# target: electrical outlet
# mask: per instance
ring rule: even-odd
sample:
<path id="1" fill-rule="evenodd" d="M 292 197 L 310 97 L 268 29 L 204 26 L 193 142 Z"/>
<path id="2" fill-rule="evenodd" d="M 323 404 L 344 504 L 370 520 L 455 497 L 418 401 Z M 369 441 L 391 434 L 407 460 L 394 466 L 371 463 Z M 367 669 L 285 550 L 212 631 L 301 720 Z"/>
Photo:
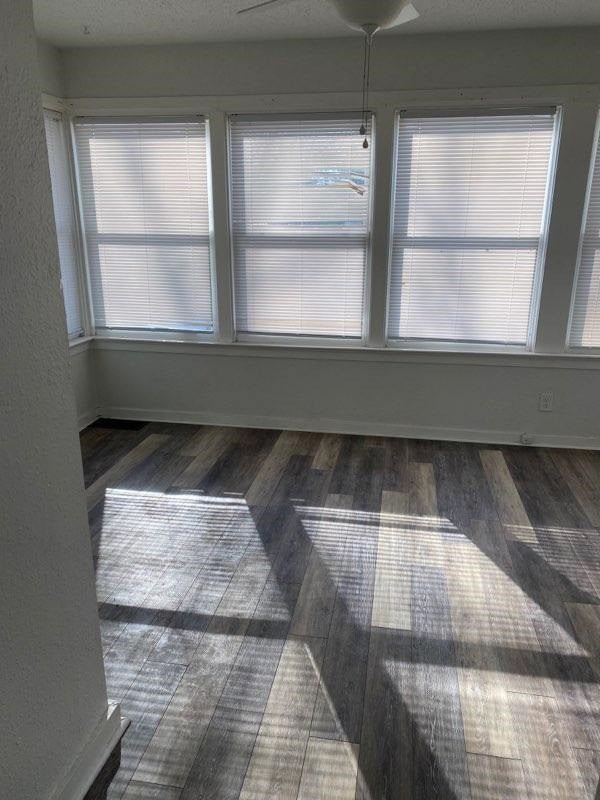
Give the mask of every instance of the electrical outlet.
<path id="1" fill-rule="evenodd" d="M 547 391 L 541 393 L 539 397 L 539 412 L 551 412 L 553 409 L 554 396 L 552 391 Z"/>

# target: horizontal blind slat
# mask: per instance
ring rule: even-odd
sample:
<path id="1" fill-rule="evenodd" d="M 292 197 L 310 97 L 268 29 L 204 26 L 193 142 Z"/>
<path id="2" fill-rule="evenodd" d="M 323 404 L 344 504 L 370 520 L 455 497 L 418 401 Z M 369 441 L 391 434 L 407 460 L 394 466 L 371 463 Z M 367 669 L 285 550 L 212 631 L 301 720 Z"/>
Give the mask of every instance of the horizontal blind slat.
<path id="1" fill-rule="evenodd" d="M 204 120 L 122 120 L 100 118 L 79 118 L 75 123 L 75 134 L 93 307 L 96 327 L 188 331 L 211 331 L 213 327 L 206 126 Z"/>
<path id="2" fill-rule="evenodd" d="M 231 198 L 236 327 L 240 333 L 358 338 L 362 336 L 363 299 L 369 230 L 370 176 L 370 152 L 362 147 L 359 118 L 335 118 L 295 119 L 264 119 L 233 117 L 230 124 Z"/>
<path id="3" fill-rule="evenodd" d="M 492 116 L 404 117 L 398 119 L 388 326 L 388 338 L 512 344 L 526 344 L 545 204 L 554 132 L 554 114 Z"/>

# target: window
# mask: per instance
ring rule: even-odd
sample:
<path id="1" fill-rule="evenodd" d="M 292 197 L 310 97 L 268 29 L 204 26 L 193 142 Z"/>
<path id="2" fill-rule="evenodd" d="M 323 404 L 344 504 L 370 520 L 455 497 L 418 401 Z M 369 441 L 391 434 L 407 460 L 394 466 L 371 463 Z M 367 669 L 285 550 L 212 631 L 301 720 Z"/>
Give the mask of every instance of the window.
<path id="1" fill-rule="evenodd" d="M 60 265 L 62 289 L 65 307 L 68 335 L 72 338 L 82 335 L 83 327 L 81 308 L 78 257 L 78 238 L 75 220 L 67 141 L 62 114 L 49 110 L 44 110 L 44 119 L 49 162 Z"/>
<path id="2" fill-rule="evenodd" d="M 206 127 L 204 120 L 79 118 L 75 123 L 75 135 L 83 216 L 95 327 L 99 329 L 128 329 L 206 332 L 212 330 L 211 262 L 209 227 Z"/>
<path id="3" fill-rule="evenodd" d="M 588 195 L 581 239 L 576 282 L 571 317 L 569 344 L 574 347 L 600 347 L 600 120 L 596 130 L 595 148 L 588 188 Z"/>
<path id="4" fill-rule="evenodd" d="M 544 251 L 546 207 L 550 183 L 556 113 L 550 111 L 537 113 L 499 113 L 491 115 L 399 116 L 397 131 L 397 149 L 388 324 L 388 337 L 393 340 L 410 340 L 525 345 L 531 340 L 534 324 L 537 286 Z"/>
<path id="5" fill-rule="evenodd" d="M 233 117 L 230 125 L 231 198 L 236 327 L 238 333 L 350 338 L 360 339 L 362 331 L 370 210 L 370 150 L 362 147 L 363 137 L 359 136 L 360 118 L 323 117 L 291 119 Z"/>

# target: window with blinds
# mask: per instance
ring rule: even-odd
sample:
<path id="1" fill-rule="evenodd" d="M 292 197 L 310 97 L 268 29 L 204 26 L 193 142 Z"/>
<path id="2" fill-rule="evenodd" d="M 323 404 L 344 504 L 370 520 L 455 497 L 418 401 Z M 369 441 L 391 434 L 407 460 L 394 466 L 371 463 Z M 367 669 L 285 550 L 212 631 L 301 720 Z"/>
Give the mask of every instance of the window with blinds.
<path id="1" fill-rule="evenodd" d="M 550 192 L 556 112 L 550 111 L 537 113 L 499 113 L 490 115 L 398 116 L 397 147 L 388 319 L 388 339 L 515 345 L 529 344 L 535 317 L 536 293 L 545 243 L 546 209 Z"/>
<path id="2" fill-rule="evenodd" d="M 99 329 L 123 329 L 207 332 L 212 330 L 211 260 L 207 160 L 206 123 L 201 119 L 130 119 L 78 118 L 74 125 L 82 209 L 95 327 Z"/>
<path id="3" fill-rule="evenodd" d="M 569 343 L 571 347 L 600 347 L 600 118 L 596 128 L 595 147 L 590 174 L 585 214 L 580 244 L 576 281 L 571 316 Z"/>
<path id="4" fill-rule="evenodd" d="M 350 338 L 361 338 L 370 216 L 370 151 L 362 148 L 363 137 L 359 136 L 360 118 L 249 118 L 234 116 L 230 124 L 231 207 L 236 329 L 238 333 Z"/>
<path id="5" fill-rule="evenodd" d="M 44 120 L 46 136 L 59 255 L 62 287 L 66 316 L 68 335 L 72 338 L 82 335 L 83 329 L 80 295 L 78 244 L 78 236 L 75 218 L 70 169 L 70 162 L 64 123 L 61 113 L 50 110 L 44 110 Z"/>

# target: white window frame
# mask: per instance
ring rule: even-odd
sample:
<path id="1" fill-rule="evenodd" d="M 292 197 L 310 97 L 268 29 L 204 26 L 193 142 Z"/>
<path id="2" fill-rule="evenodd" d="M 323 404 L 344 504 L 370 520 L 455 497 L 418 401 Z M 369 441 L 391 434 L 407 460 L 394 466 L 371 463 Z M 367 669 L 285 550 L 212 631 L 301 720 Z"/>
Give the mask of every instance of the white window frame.
<path id="1" fill-rule="evenodd" d="M 546 259 L 546 253 L 553 200 L 562 121 L 562 104 L 543 105 L 503 106 L 479 105 L 470 107 L 458 104 L 450 107 L 421 107 L 399 108 L 395 110 L 393 164 L 390 206 L 390 225 L 387 274 L 385 328 L 386 347 L 397 350 L 480 353 L 531 353 L 535 351 L 535 345 Z M 544 200 L 541 228 L 537 250 L 528 323 L 527 342 L 523 345 L 482 342 L 469 342 L 444 340 L 398 339 L 389 337 L 388 332 L 391 299 L 392 263 L 394 240 L 393 220 L 394 222 L 398 163 L 398 139 L 400 122 L 403 118 L 481 116 L 513 116 L 549 113 L 554 115 L 553 135 Z"/>
<path id="2" fill-rule="evenodd" d="M 360 124 L 359 114 L 356 109 L 344 110 L 336 109 L 330 112 L 301 112 L 241 114 L 234 112 L 227 113 L 227 167 L 228 220 L 230 256 L 231 301 L 233 317 L 233 341 L 248 344 L 278 345 L 296 347 L 369 348 L 369 317 L 372 253 L 373 238 L 372 233 L 374 215 L 375 177 L 376 161 L 375 157 L 376 119 L 374 112 L 369 112 L 371 128 L 369 145 L 370 149 L 370 175 L 368 221 L 368 231 L 366 236 L 365 267 L 363 279 L 363 301 L 361 323 L 362 337 L 348 338 L 325 336 L 313 336 L 278 334 L 238 333 L 235 318 L 235 283 L 233 254 L 234 250 L 233 223 L 232 218 L 231 125 L 235 116 L 243 116 L 247 120 L 254 118 L 258 120 L 317 120 L 325 118 L 345 118 L 350 114 L 355 114 Z M 361 138 L 357 129 L 357 139 Z"/>
<path id="3" fill-rule="evenodd" d="M 470 363 L 500 364 L 511 358 L 511 363 L 525 365 L 531 359 L 573 366 L 586 363 L 595 368 L 600 352 L 587 348 L 583 351 L 566 348 L 567 324 L 578 240 L 575 228 L 581 221 L 578 207 L 576 224 L 568 215 L 580 191 L 582 208 L 586 189 L 587 166 L 573 170 L 569 162 L 575 147 L 591 147 L 592 131 L 598 108 L 599 84 L 384 91 L 371 92 L 371 109 L 379 129 L 371 144 L 374 161 L 370 235 L 367 319 L 363 331 L 365 340 L 346 343 L 329 340 L 267 340 L 263 337 L 254 344 L 236 340 L 233 325 L 233 294 L 229 202 L 228 119 L 230 114 L 257 114 L 282 113 L 291 115 L 357 111 L 361 97 L 350 92 L 332 93 L 177 97 L 75 98 L 58 102 L 67 122 L 75 116 L 162 116 L 203 115 L 208 121 L 208 142 L 213 195 L 215 251 L 212 276 L 218 299 L 214 308 L 214 337 L 186 339 L 180 332 L 171 336 L 122 331 L 108 337 L 105 331 L 95 334 L 86 300 L 83 310 L 89 320 L 86 332 L 94 347 L 114 347 L 146 352 L 196 352 L 243 356 L 247 350 L 259 354 L 331 359 L 339 351 L 339 358 L 410 363 Z M 409 108 L 415 111 L 434 108 L 443 115 L 457 108 L 486 111 L 515 106 L 524 112 L 539 105 L 563 108 L 567 152 L 558 154 L 558 169 L 555 174 L 557 193 L 551 218 L 549 242 L 538 307 L 537 336 L 531 350 L 495 345 L 449 347 L 433 344 L 426 348 L 404 343 L 390 347 L 386 339 L 388 299 L 392 165 L 391 154 L 397 145 L 394 129 L 395 111 Z M 87 267 L 82 258 L 83 286 L 87 286 Z M 567 280 L 569 285 L 564 295 L 555 291 Z M 572 265 L 564 262 L 572 251 Z M 566 216 L 567 232 L 561 229 Z M 553 321 L 558 317 L 558 330 Z"/>
<path id="4" fill-rule="evenodd" d="M 578 281 L 584 242 L 584 236 L 592 188 L 592 181 L 594 174 L 596 161 L 600 156 L 600 110 L 599 108 L 594 131 L 594 144 L 589 166 L 584 207 L 582 214 L 576 265 L 573 279 L 566 338 L 565 347 L 566 351 L 575 354 L 595 356 L 600 355 L 600 346 L 576 346 L 570 344 Z"/>
<path id="5" fill-rule="evenodd" d="M 76 169 L 76 161 L 73 147 L 71 117 L 70 110 L 62 99 L 43 93 L 42 98 L 42 108 L 60 115 L 65 138 L 67 159 L 67 168 L 69 176 L 75 234 L 75 255 L 78 277 L 78 298 L 82 324 L 82 333 L 74 336 L 69 336 L 69 345 L 81 344 L 82 339 L 87 339 L 94 335 L 90 301 L 88 292 L 87 269 L 84 244 L 82 234 L 79 197 L 79 187 Z"/>
<path id="6" fill-rule="evenodd" d="M 137 329 L 137 328 L 102 329 L 99 335 L 103 338 L 149 341 L 160 341 L 213 342 L 217 341 L 218 310 L 217 305 L 217 276 L 215 247 L 211 157 L 211 132 L 209 115 L 202 113 L 165 113 L 161 111 L 154 114 L 128 109 L 115 113 L 114 108 L 85 114 L 71 113 L 69 121 L 69 136 L 72 166 L 76 189 L 76 203 L 82 260 L 84 267 L 87 303 L 90 325 L 91 336 L 97 336 L 93 312 L 91 278 L 88 259 L 81 185 L 76 151 L 75 128 L 75 120 L 84 116 L 89 118 L 110 119 L 121 118 L 138 122 L 152 122 L 178 120 L 196 121 L 200 119 L 206 124 L 206 142 L 208 189 L 209 231 L 209 244 L 213 330 L 209 332 L 199 332 Z"/>

